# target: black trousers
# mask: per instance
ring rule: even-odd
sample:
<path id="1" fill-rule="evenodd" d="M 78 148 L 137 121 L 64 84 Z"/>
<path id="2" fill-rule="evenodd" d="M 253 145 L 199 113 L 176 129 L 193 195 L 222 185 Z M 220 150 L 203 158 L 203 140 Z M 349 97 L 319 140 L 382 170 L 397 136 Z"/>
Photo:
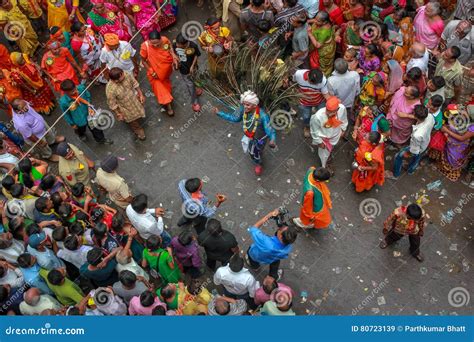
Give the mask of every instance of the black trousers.
<path id="1" fill-rule="evenodd" d="M 196 231 L 197 235 L 201 234 L 205 229 L 205 228 L 208 218 L 204 216 L 198 216 L 194 218 L 189 218 L 185 216 L 183 216 L 179 221 L 179 226 L 191 224 Z"/>
<path id="2" fill-rule="evenodd" d="M 224 294 L 227 298 L 228 297 L 238 300 L 241 299 L 245 300 L 249 309 L 256 309 L 257 307 L 253 298 L 247 293 L 243 295 L 236 295 L 231 293 L 224 288 Z"/>
<path id="3" fill-rule="evenodd" d="M 184 273 L 189 275 L 192 279 L 196 279 L 200 277 L 201 276 L 201 272 L 200 269 L 192 266 L 183 266 L 183 271 Z"/>
<path id="4" fill-rule="evenodd" d="M 409 239 L 410 247 L 410 252 L 412 256 L 416 256 L 420 254 L 420 250 L 421 238 L 419 235 L 408 235 Z M 398 233 L 393 230 L 392 230 L 385 236 L 385 240 L 387 244 L 388 245 L 392 244 L 397 241 L 401 239 L 404 235 Z"/>
<path id="5" fill-rule="evenodd" d="M 77 126 L 77 129 L 75 129 L 75 133 L 80 137 L 83 137 L 86 133 L 88 127 L 93 136 L 96 142 L 102 142 L 106 139 L 105 138 L 103 131 L 99 129 L 95 128 L 90 128 L 89 125 L 85 125 L 87 126 Z"/>
<path id="6" fill-rule="evenodd" d="M 269 265 L 269 276 L 273 277 L 274 279 L 278 279 L 278 271 L 280 263 L 280 260 L 277 260 Z M 247 254 L 248 258 L 251 268 L 256 269 L 260 267 L 260 263 L 259 263 L 252 259 L 249 253 L 250 247 L 247 251 Z"/>
<path id="7" fill-rule="evenodd" d="M 219 260 L 215 259 L 212 259 L 208 257 L 206 259 L 206 265 L 213 271 L 217 270 L 216 269 L 217 264 L 218 260 L 220 262 L 222 266 L 224 266 L 228 264 L 228 260 L 226 261 Z"/>

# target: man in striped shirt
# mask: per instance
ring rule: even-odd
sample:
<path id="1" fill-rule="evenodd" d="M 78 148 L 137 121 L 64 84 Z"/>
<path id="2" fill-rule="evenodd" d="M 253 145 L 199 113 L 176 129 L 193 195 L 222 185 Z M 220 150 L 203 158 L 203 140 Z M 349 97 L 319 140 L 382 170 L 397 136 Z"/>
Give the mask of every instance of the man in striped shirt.
<path id="1" fill-rule="evenodd" d="M 299 110 L 300 115 L 303 117 L 304 127 L 304 137 L 307 138 L 311 136 L 309 127 L 311 115 L 312 115 L 313 109 L 316 111 L 325 106 L 326 99 L 330 97 L 327 86 L 327 79 L 319 69 L 303 69 L 295 72 L 293 79 L 299 86 L 299 88 L 303 95 L 300 101 Z"/>
<path id="2" fill-rule="evenodd" d="M 196 230 L 197 234 L 199 234 L 204 231 L 207 220 L 213 216 L 218 208 L 227 198 L 221 194 L 216 194 L 216 203 L 212 205 L 206 194 L 202 190 L 202 180 L 198 178 L 192 178 L 190 179 L 184 179 L 179 182 L 178 189 L 180 196 L 183 202 L 182 209 L 183 216 L 179 220 L 177 224 L 178 226 L 182 226 L 191 223 Z"/>

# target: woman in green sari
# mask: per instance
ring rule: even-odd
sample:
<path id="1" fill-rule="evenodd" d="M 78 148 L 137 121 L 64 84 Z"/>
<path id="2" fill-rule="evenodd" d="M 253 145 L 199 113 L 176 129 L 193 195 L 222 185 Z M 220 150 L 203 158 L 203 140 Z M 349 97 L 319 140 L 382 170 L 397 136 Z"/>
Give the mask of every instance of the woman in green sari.
<path id="1" fill-rule="evenodd" d="M 330 76 L 333 70 L 333 66 L 336 50 L 335 32 L 330 22 L 328 13 L 324 11 L 320 11 L 313 20 L 307 21 L 314 24 L 308 28 L 308 36 L 314 48 L 310 55 L 310 64 L 311 68 L 320 68 L 323 73 L 326 77 Z"/>
<path id="2" fill-rule="evenodd" d="M 172 252 L 170 248 L 164 249 L 162 247 L 162 241 L 160 236 L 151 235 L 146 241 L 145 248 L 143 251 L 142 267 L 151 269 L 159 274 L 162 282 L 162 286 L 171 283 L 177 283 L 181 278 L 181 272 L 173 257 Z M 151 272 L 152 276 L 155 272 Z"/>

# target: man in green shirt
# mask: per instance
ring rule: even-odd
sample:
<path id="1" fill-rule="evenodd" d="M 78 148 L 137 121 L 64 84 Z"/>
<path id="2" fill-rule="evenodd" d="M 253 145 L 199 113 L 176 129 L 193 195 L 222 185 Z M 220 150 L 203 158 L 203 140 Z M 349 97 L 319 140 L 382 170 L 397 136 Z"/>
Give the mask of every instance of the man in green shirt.
<path id="1" fill-rule="evenodd" d="M 53 291 L 57 298 L 60 303 L 67 306 L 75 305 L 79 303 L 83 299 L 84 295 L 82 291 L 79 286 L 70 280 L 65 276 L 66 272 L 64 268 L 54 269 L 50 271 L 43 269 L 40 270 L 40 276 L 44 278 L 49 288 Z"/>

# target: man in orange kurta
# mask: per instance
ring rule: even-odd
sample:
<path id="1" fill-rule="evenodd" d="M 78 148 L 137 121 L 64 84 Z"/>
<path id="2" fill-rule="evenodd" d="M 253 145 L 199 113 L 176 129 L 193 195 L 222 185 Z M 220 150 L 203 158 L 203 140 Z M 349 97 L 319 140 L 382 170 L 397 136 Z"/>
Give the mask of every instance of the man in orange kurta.
<path id="1" fill-rule="evenodd" d="M 304 229 L 309 228 L 323 229 L 328 227 L 332 221 L 330 214 L 330 210 L 332 207 L 332 202 L 330 198 L 330 191 L 325 183 L 330 177 L 330 172 L 326 169 L 322 167 L 317 168 L 311 167 L 306 174 L 303 183 L 303 194 L 302 205 L 299 218 L 294 218 L 293 223 L 299 227 Z"/>
<path id="2" fill-rule="evenodd" d="M 357 166 L 354 170 L 352 176 L 352 182 L 354 183 L 356 192 L 362 192 L 371 189 L 375 184 L 383 185 L 384 181 L 384 144 L 380 142 L 381 138 L 381 134 L 375 131 L 369 133 L 368 139 L 361 142 L 355 154 L 355 159 Z"/>
<path id="3" fill-rule="evenodd" d="M 171 82 L 170 78 L 173 68 L 177 69 L 178 65 L 178 59 L 173 50 L 172 44 L 168 38 L 160 35 L 160 33 L 156 31 L 152 31 L 149 35 L 149 39 L 141 44 L 140 54 L 144 64 L 147 68 L 147 75 L 153 91 L 157 99 L 158 103 L 166 107 L 169 116 L 173 116 L 174 114 L 171 104 L 173 100 Z"/>

